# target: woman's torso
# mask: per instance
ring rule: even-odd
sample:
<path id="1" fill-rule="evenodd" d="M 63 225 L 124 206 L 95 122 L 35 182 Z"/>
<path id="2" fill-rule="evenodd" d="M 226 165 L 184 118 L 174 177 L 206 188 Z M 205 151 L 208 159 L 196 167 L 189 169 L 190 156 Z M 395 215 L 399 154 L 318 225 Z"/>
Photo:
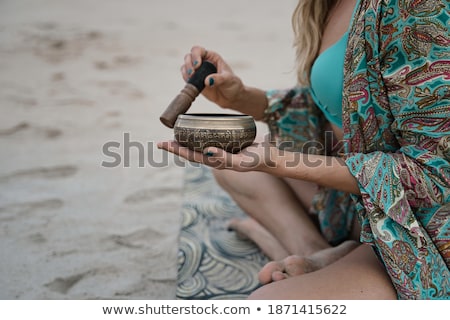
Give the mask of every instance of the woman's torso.
<path id="1" fill-rule="evenodd" d="M 359 0 L 340 0 L 331 10 L 328 16 L 327 22 L 324 30 L 321 45 L 319 51 L 319 55 L 321 54 L 344 38 L 345 35 L 349 28 L 355 8 Z M 343 136 L 343 130 L 338 126 L 334 124 L 330 123 L 332 129 L 338 140 L 342 140 Z"/>

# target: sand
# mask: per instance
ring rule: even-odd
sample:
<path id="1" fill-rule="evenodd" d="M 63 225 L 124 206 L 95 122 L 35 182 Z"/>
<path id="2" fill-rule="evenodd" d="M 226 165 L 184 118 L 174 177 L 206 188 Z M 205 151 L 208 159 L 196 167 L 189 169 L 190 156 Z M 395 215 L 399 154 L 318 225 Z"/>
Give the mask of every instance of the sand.
<path id="1" fill-rule="evenodd" d="M 2 0 L 0 7 L 0 299 L 175 299 L 177 250 L 183 182 L 183 162 L 156 149 L 156 141 L 172 139 L 172 131 L 159 123 L 159 116 L 183 85 L 179 70 L 184 56 L 195 43 L 221 53 L 247 84 L 267 89 L 291 86 L 295 81 L 290 17 L 296 1 L 254 0 L 250 1 L 118 0 Z M 217 107 L 199 96 L 190 111 L 221 112 Z"/>

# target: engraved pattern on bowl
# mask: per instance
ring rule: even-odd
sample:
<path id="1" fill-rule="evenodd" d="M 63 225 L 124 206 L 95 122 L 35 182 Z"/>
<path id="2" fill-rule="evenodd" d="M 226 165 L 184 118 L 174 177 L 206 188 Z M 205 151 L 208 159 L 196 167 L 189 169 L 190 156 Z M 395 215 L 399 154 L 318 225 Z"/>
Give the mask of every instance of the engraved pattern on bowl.
<path id="1" fill-rule="evenodd" d="M 231 114 L 183 114 L 178 116 L 177 120 L 174 127 L 174 132 L 175 138 L 182 146 L 187 147 L 192 150 L 202 152 L 204 148 L 211 147 L 217 147 L 223 149 L 228 152 L 237 153 L 249 146 L 254 142 L 256 135 L 256 125 L 253 117 L 247 115 Z"/>

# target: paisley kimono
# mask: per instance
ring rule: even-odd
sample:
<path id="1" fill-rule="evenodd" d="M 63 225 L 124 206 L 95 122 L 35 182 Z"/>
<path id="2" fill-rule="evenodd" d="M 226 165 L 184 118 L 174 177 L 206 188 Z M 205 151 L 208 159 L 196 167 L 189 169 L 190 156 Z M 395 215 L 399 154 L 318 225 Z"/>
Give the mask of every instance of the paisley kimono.
<path id="1" fill-rule="evenodd" d="M 361 241 L 372 245 L 387 271 L 400 299 L 450 299 L 450 30 L 450 2 L 442 0 L 360 0 L 351 25 L 344 66 L 343 113 L 344 140 L 340 148 L 329 148 L 324 134 L 326 121 L 311 99 L 309 88 L 298 87 L 288 90 L 273 90 L 267 92 L 269 103 L 266 118 L 274 142 L 282 149 L 342 156 L 351 173 L 358 181 L 361 195 L 351 195 L 333 190 L 322 189 L 316 197 L 312 209 L 318 215 L 323 235 L 332 243 L 338 243 L 347 237 L 353 217 L 357 215 L 362 226 Z"/>

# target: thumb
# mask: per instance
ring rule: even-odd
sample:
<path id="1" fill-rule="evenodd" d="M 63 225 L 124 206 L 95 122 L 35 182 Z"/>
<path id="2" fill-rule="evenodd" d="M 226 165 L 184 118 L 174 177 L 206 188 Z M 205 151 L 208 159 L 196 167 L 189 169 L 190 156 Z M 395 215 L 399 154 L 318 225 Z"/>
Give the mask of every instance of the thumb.
<path id="1" fill-rule="evenodd" d="M 226 75 L 228 74 L 223 74 L 217 73 L 215 74 L 209 75 L 209 76 L 205 78 L 205 86 L 207 87 L 211 87 L 219 85 L 221 85 L 230 78 Z"/>

